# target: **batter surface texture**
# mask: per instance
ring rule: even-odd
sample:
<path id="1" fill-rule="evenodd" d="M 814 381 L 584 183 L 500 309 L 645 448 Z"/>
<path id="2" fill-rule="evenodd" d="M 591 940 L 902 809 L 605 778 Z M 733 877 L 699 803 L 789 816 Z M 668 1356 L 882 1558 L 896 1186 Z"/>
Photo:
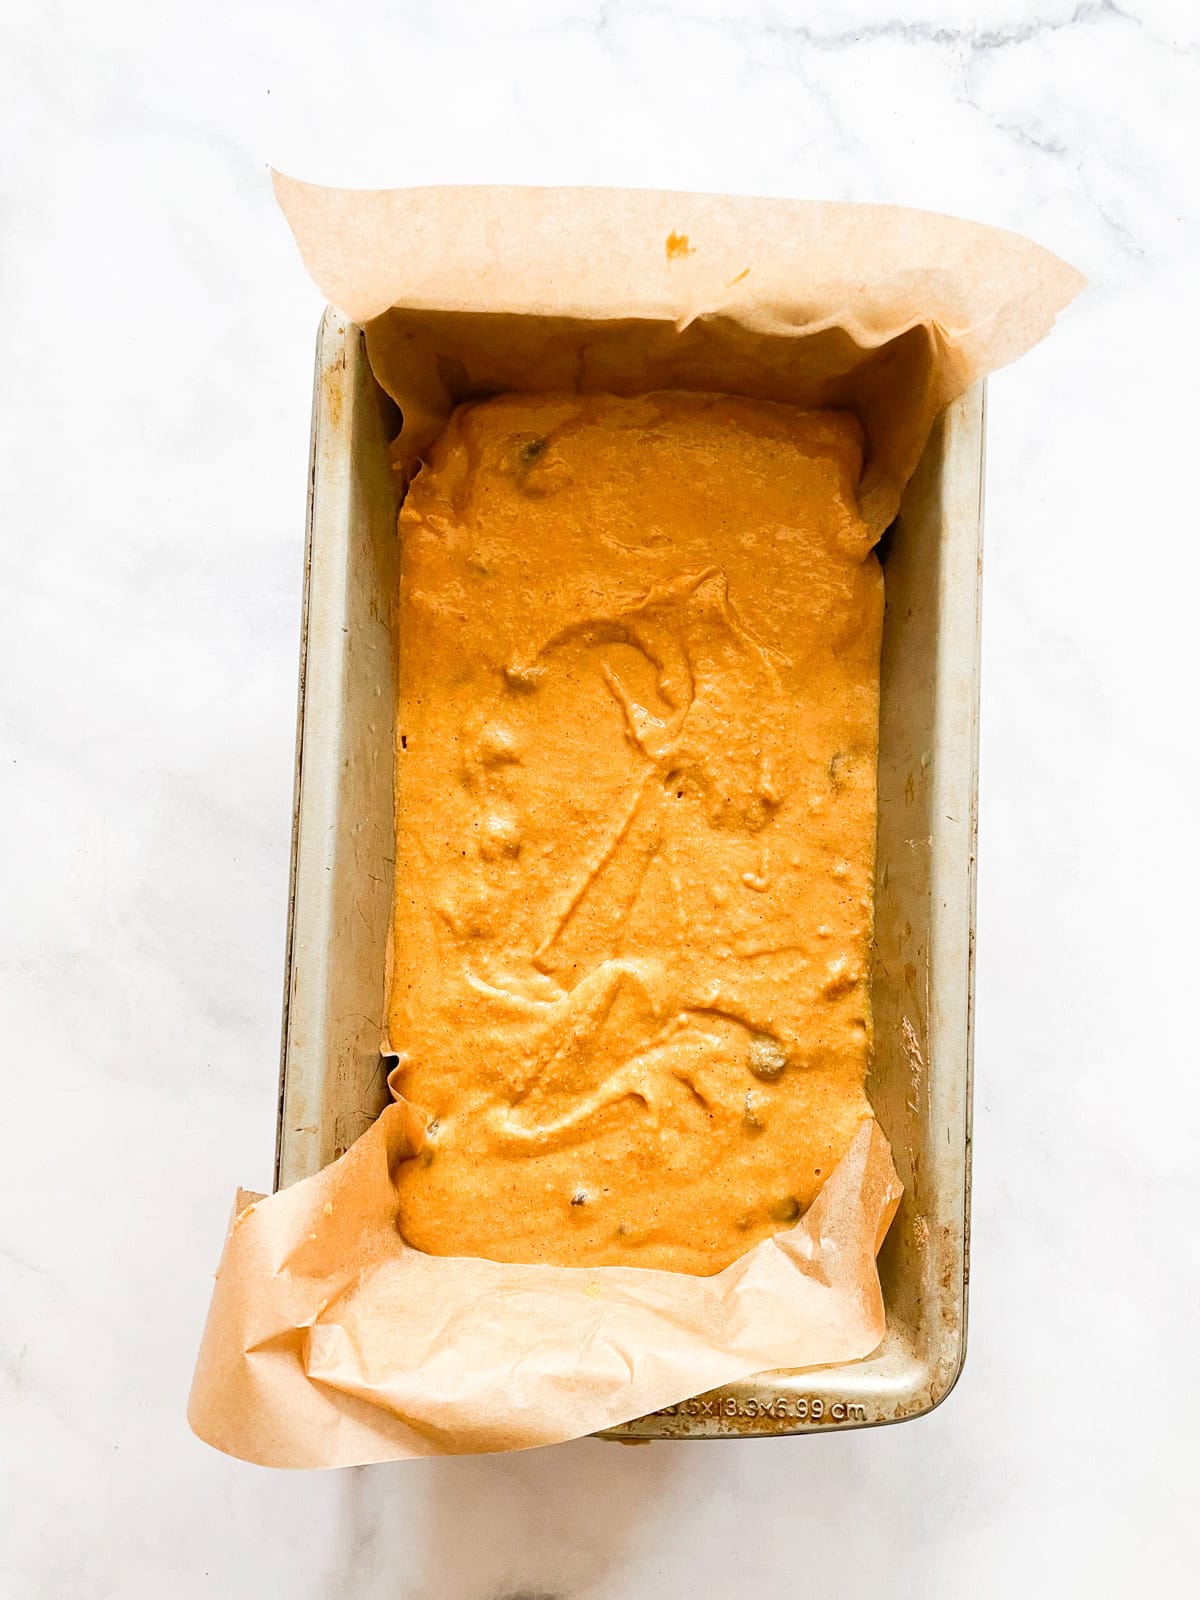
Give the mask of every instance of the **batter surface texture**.
<path id="1" fill-rule="evenodd" d="M 853 417 L 675 391 L 639 397 L 511 395 L 457 409 L 401 509 L 396 876 L 389 1038 L 400 1057 L 399 1087 L 430 1119 L 427 1147 L 399 1170 L 400 1232 L 424 1252 L 575 1265 L 625 1264 L 710 1274 L 799 1216 L 866 1116 L 882 574 L 855 506 L 863 444 Z"/>

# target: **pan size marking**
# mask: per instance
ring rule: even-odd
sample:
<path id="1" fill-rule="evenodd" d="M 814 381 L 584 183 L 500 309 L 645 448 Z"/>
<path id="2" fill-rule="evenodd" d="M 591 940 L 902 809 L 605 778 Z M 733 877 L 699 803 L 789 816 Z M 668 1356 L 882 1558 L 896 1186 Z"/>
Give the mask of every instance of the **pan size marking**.
<path id="1" fill-rule="evenodd" d="M 741 1399 L 730 1396 L 700 1397 L 687 1400 L 654 1412 L 654 1416 L 683 1416 L 715 1420 L 724 1418 L 794 1420 L 834 1424 L 846 1422 L 864 1422 L 868 1419 L 864 1404 L 838 1400 L 828 1400 L 818 1397 L 794 1397 L 778 1396 L 770 1399 L 755 1397 Z"/>

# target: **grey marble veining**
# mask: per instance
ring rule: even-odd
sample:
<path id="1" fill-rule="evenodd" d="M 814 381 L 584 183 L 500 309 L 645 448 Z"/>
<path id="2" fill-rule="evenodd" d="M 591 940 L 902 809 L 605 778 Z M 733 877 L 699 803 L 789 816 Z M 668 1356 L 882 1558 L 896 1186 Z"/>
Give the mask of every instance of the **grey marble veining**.
<path id="1" fill-rule="evenodd" d="M 134 0 L 118 7 L 27 6 L 5 18 L 0 56 L 0 295 L 5 309 L 0 564 L 0 1032 L 7 1118 L 0 1225 L 0 1402 L 3 1413 L 3 1596 L 452 1600 L 840 1595 L 1184 1594 L 1195 1565 L 1196 1159 L 1190 1132 L 1194 1039 L 1197 538 L 1190 477 L 1196 422 L 1200 10 L 1179 0 L 810 0 L 640 4 L 633 0 L 158 6 Z M 268 195 L 268 163 L 321 181 L 605 183 L 892 201 L 972 216 L 1029 233 L 1085 269 L 1092 284 L 1050 341 L 990 386 L 978 965 L 976 1159 L 970 1356 L 959 1390 L 930 1420 L 864 1434 L 693 1448 L 584 1443 L 527 1455 L 306 1475 L 269 1474 L 220 1458 L 191 1439 L 182 1412 L 211 1273 L 235 1187 L 269 1183 L 282 960 L 312 341 L 320 309 Z"/>

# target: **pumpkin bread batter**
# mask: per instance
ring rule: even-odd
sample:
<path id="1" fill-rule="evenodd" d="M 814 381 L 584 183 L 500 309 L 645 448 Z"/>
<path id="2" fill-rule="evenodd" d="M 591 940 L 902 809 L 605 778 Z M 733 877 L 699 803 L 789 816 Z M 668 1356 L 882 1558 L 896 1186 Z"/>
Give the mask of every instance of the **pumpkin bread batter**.
<path id="1" fill-rule="evenodd" d="M 638 397 L 510 395 L 457 409 L 401 509 L 396 880 L 389 1028 L 401 1092 L 430 1118 L 426 1148 L 398 1171 L 400 1232 L 420 1250 L 530 1263 L 649 1266 L 709 1275 L 798 1217 L 870 1112 L 864 1089 L 870 1042 L 868 958 L 871 931 L 882 575 L 855 505 L 863 441 L 850 415 L 674 391 Z"/>

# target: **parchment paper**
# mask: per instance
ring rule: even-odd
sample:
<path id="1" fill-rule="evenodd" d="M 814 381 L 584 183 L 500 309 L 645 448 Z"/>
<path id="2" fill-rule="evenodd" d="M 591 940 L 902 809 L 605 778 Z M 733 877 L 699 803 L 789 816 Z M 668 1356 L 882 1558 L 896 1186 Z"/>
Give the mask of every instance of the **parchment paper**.
<path id="1" fill-rule="evenodd" d="M 938 410 L 973 383 L 1041 338 L 1084 280 L 1031 241 L 959 220 L 889 208 L 602 190 L 446 189 L 349 193 L 275 178 L 277 192 L 310 272 L 333 304 L 365 327 L 374 372 L 404 412 L 396 464 L 408 475 L 456 402 L 498 390 L 590 389 L 629 394 L 668 386 L 854 409 L 869 444 L 859 500 L 878 533 L 891 521 Z M 712 1278 L 626 1268 L 564 1269 L 423 1256 L 397 1233 L 393 1171 L 421 1149 L 423 1117 L 401 1101 L 323 1173 L 265 1200 L 241 1195 L 217 1279 L 188 1409 L 193 1430 L 220 1450 L 271 1466 L 333 1466 L 425 1455 L 516 1449 L 581 1436 L 767 1369 L 834 1364 L 867 1356 L 882 1339 L 885 1318 L 874 1259 L 901 1197 L 884 1134 L 868 1121 L 801 1221 Z"/>

